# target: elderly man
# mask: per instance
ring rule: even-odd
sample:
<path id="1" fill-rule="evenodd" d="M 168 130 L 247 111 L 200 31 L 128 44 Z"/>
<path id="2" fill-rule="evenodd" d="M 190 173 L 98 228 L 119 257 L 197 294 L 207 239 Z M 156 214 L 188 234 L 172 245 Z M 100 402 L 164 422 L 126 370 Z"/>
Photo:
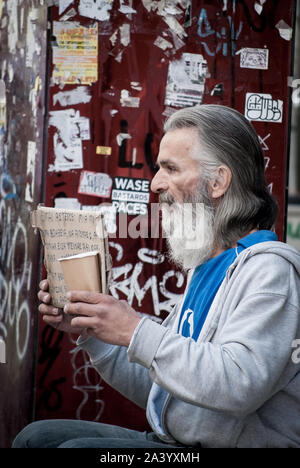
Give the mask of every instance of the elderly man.
<path id="1" fill-rule="evenodd" d="M 300 253 L 278 240 L 273 228 L 277 213 L 276 203 L 266 187 L 264 175 L 264 160 L 258 138 L 252 126 L 241 114 L 225 106 L 202 105 L 176 111 L 166 123 L 157 161 L 158 171 L 152 181 L 151 189 L 159 195 L 163 213 L 163 228 L 166 232 L 171 259 L 190 273 L 183 299 L 163 323 L 159 324 L 146 317 L 141 318 L 125 301 L 119 301 L 108 295 L 75 291 L 69 292 L 69 301 L 63 312 L 52 307 L 47 282 L 42 282 L 39 297 L 41 301 L 40 311 L 45 321 L 61 330 L 79 333 L 78 345 L 89 353 L 92 362 L 105 381 L 146 410 L 148 420 L 153 432 L 143 433 L 123 428 L 84 421 L 39 421 L 28 426 L 15 438 L 14 447 L 290 447 L 300 447 L 300 363 L 292 357 L 293 345 L 300 336 L 299 296 L 300 292 Z M 184 231 L 186 206 L 202 206 L 196 224 L 199 232 L 193 239 Z M 193 209 L 187 216 L 193 216 Z"/>

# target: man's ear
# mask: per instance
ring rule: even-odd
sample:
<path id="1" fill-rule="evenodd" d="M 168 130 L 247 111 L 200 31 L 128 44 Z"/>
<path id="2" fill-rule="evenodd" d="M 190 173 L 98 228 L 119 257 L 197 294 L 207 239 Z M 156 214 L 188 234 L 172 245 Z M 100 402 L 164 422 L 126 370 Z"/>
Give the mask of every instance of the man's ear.
<path id="1" fill-rule="evenodd" d="M 212 198 L 217 199 L 223 196 L 226 192 L 230 185 L 232 176 L 231 170 L 227 167 L 227 166 L 223 165 L 217 168 L 213 177 L 209 184 L 210 190 L 210 194 Z"/>

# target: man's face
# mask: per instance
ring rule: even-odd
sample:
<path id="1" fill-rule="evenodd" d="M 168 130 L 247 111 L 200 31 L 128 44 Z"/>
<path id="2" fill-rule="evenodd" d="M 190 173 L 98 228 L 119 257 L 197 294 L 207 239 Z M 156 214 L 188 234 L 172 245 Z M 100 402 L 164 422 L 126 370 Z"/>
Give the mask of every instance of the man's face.
<path id="1" fill-rule="evenodd" d="M 213 210 L 209 202 L 210 198 L 205 188 L 205 182 L 200 174 L 199 162 L 191 157 L 195 149 L 199 147 L 197 140 L 197 134 L 195 129 L 185 128 L 168 132 L 163 138 L 161 144 L 157 162 L 159 169 L 151 184 L 151 188 L 154 192 L 158 193 L 162 208 L 162 224 L 163 230 L 167 237 L 170 257 L 176 264 L 187 270 L 195 267 L 206 261 L 211 256 L 213 245 Z"/>
<path id="2" fill-rule="evenodd" d="M 156 193 L 167 193 L 169 197 L 172 197 L 175 202 L 182 203 L 187 197 L 195 192 L 199 184 L 199 162 L 191 157 L 191 156 L 197 145 L 197 134 L 195 129 L 191 128 L 184 128 L 167 132 L 164 136 L 161 141 L 157 164 L 159 168 L 151 183 L 151 190 Z"/>

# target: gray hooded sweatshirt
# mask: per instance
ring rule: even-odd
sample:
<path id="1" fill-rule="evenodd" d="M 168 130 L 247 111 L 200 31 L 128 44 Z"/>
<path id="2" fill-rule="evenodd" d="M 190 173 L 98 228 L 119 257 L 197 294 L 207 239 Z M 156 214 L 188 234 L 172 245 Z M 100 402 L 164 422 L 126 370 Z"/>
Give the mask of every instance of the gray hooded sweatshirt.
<path id="1" fill-rule="evenodd" d="M 161 325 L 146 316 L 138 324 L 128 348 L 109 345 L 91 337 L 85 340 L 79 338 L 78 345 L 89 353 L 91 361 L 105 381 L 125 396 L 146 410 L 148 420 L 154 431 L 164 442 L 190 446 L 215 447 L 265 447 L 300 447 L 300 253 L 284 243 L 270 241 L 254 245 L 244 250 L 229 268 L 209 310 L 206 320 L 197 341 L 177 334 L 180 303 Z M 159 386 L 169 392 L 161 412 L 161 419 L 157 422 L 154 408 Z"/>

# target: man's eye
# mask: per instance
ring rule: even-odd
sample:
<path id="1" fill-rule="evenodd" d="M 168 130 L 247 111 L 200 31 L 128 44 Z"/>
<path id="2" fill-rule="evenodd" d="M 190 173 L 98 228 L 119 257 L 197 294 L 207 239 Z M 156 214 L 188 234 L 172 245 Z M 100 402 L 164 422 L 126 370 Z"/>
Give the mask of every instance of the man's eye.
<path id="1" fill-rule="evenodd" d="M 173 166 L 167 166 L 167 170 L 172 173 L 173 172 L 177 171 L 175 170 L 177 169 Z"/>

